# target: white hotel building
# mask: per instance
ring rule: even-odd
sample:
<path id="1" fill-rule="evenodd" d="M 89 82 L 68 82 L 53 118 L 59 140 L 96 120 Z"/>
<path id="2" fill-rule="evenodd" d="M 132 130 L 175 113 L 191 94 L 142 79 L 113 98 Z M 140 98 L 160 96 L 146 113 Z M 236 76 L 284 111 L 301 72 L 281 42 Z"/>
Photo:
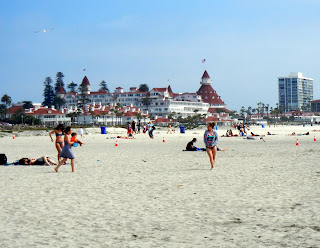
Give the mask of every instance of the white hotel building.
<path id="1" fill-rule="evenodd" d="M 206 70 L 200 82 L 201 86 L 197 93 L 173 93 L 170 85 L 165 88 L 153 88 L 148 92 L 141 92 L 135 87 L 131 87 L 126 93 L 122 87 L 117 87 L 113 93 L 102 91 L 91 91 L 90 83 L 86 75 L 81 83 L 88 87 L 87 97 L 90 101 L 87 105 L 100 106 L 105 106 L 110 109 L 119 104 L 124 107 L 126 106 L 135 107 L 140 111 L 148 114 L 156 118 L 159 117 L 166 117 L 170 114 L 175 113 L 176 116 L 186 117 L 198 114 L 202 114 L 207 116 L 215 116 L 219 121 L 219 116 L 222 115 L 224 120 L 228 119 L 228 111 L 225 105 L 211 85 L 211 80 Z M 80 95 L 74 92 L 66 93 L 62 87 L 59 88 L 57 95 L 65 99 L 66 103 L 63 108 L 67 109 L 67 113 L 73 112 L 77 109 L 77 105 Z M 150 104 L 145 104 L 147 100 Z M 220 112 L 216 110 L 220 108 Z"/>

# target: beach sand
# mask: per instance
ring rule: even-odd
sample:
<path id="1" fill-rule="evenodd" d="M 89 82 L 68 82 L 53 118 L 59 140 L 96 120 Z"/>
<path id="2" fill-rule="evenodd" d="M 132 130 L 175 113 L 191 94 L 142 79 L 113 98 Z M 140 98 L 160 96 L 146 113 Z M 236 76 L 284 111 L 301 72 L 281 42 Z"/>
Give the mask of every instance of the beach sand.
<path id="1" fill-rule="evenodd" d="M 108 134 L 104 135 L 99 134 L 99 129 L 90 129 L 91 134 L 82 139 L 84 146 L 73 148 L 76 159 L 76 173 L 71 173 L 70 163 L 63 165 L 57 174 L 52 166 L 0 166 L 1 205 L 0 210 L 0 247 L 7 247 L 320 247 L 320 132 L 311 132 L 320 126 L 304 126 L 252 127 L 251 131 L 258 134 L 275 133 L 280 135 L 264 136 L 264 140 L 247 140 L 239 137 L 219 138 L 218 147 L 230 150 L 217 152 L 216 169 L 210 170 L 209 158 L 205 152 L 182 152 L 188 142 L 194 137 L 198 139 L 196 146 L 203 147 L 203 137 L 204 129 L 186 130 L 185 134 L 166 134 L 166 129 L 155 129 L 153 141 L 145 134 L 136 135 L 136 139 L 130 140 L 119 139 L 117 148 L 113 137 L 126 134 L 124 129 L 107 128 Z M 0 153 L 5 153 L 10 163 L 22 157 L 39 157 L 46 154 L 56 161 L 56 149 L 48 136 L 39 135 L 35 131 L 19 134 L 14 140 L 10 135 L 0 138 Z M 302 133 L 310 132 L 309 136 L 286 136 L 293 132 Z M 218 128 L 219 135 L 224 134 L 227 128 Z M 300 146 L 295 146 L 298 137 Z M 315 143 L 314 134 L 318 139 Z"/>

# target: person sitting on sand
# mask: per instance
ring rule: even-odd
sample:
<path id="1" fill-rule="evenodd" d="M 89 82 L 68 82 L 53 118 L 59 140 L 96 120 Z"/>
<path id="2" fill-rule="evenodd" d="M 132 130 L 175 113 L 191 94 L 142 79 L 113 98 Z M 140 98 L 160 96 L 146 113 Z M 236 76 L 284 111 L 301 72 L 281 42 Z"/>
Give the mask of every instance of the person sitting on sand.
<path id="1" fill-rule="evenodd" d="M 57 163 L 56 163 L 48 157 L 47 156 L 43 156 L 37 159 L 33 158 L 23 158 L 19 160 L 18 164 L 21 165 L 52 165 L 57 165 Z"/>
<path id="2" fill-rule="evenodd" d="M 194 146 L 194 144 L 197 140 L 198 139 L 194 138 L 187 144 L 186 149 L 186 151 L 197 151 L 198 150 L 197 147 Z"/>

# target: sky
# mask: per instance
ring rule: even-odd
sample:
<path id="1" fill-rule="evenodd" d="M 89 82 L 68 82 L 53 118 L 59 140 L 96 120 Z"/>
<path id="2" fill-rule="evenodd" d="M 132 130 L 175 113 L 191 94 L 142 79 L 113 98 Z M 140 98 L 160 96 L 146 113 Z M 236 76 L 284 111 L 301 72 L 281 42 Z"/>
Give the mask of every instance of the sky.
<path id="1" fill-rule="evenodd" d="M 65 85 L 73 82 L 80 84 L 84 76 L 88 77 L 93 91 L 98 90 L 100 81 L 105 80 L 111 93 L 119 85 L 127 91 L 131 87 L 146 83 L 150 88 L 171 86 L 175 93 L 197 92 L 203 72 L 207 70 L 212 80 L 212 86 L 230 110 L 238 110 L 242 107 L 256 107 L 259 101 L 274 107 L 278 101 L 278 77 L 286 76 L 293 72 L 302 72 L 304 76 L 314 79 L 314 99 L 320 99 L 320 0 L 183 0 L 129 0 L 125 1 L 103 0 L 78 1 L 72 0 L 22 1 L 14 0 L 6 1 L 2 0 L 0 12 L 0 97 L 8 93 L 14 103 L 28 99 L 34 103 L 43 102 L 43 83 L 46 77 L 51 77 L 55 81 L 57 72 L 63 72 Z M 37 32 L 47 28 L 48 32 Z"/>

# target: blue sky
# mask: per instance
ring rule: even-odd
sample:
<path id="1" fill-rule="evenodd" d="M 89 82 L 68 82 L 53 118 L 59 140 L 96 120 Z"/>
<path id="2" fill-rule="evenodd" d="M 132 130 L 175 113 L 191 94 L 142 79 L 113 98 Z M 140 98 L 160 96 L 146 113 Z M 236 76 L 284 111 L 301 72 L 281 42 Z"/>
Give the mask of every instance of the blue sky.
<path id="1" fill-rule="evenodd" d="M 0 20 L 0 44 L 1 64 L 0 68 L 1 80 L 0 95 L 9 94 L 14 102 L 26 100 L 43 102 L 43 84 L 45 77 L 49 76 L 54 80 L 57 72 L 62 71 L 65 76 L 64 81 L 66 85 L 73 81 L 79 84 L 85 75 L 89 78 L 93 90 L 97 90 L 100 82 L 105 79 L 111 91 L 120 86 L 126 89 L 146 82 L 150 87 L 165 87 L 170 84 L 174 92 L 197 92 L 204 69 L 207 70 L 213 82 L 212 86 L 226 103 L 229 109 L 238 110 L 242 107 L 255 106 L 260 101 L 274 107 L 278 100 L 277 77 L 286 76 L 291 72 L 301 72 L 306 76 L 314 79 L 314 99 L 320 99 L 320 31 L 320 0 L 252 0 L 170 1 L 164 0 L 132 1 L 76 1 L 72 0 L 68 1 L 15 1 L 2 1 Z M 47 33 L 33 31 L 55 28 Z M 202 64 L 201 59 L 206 59 L 206 63 Z"/>

